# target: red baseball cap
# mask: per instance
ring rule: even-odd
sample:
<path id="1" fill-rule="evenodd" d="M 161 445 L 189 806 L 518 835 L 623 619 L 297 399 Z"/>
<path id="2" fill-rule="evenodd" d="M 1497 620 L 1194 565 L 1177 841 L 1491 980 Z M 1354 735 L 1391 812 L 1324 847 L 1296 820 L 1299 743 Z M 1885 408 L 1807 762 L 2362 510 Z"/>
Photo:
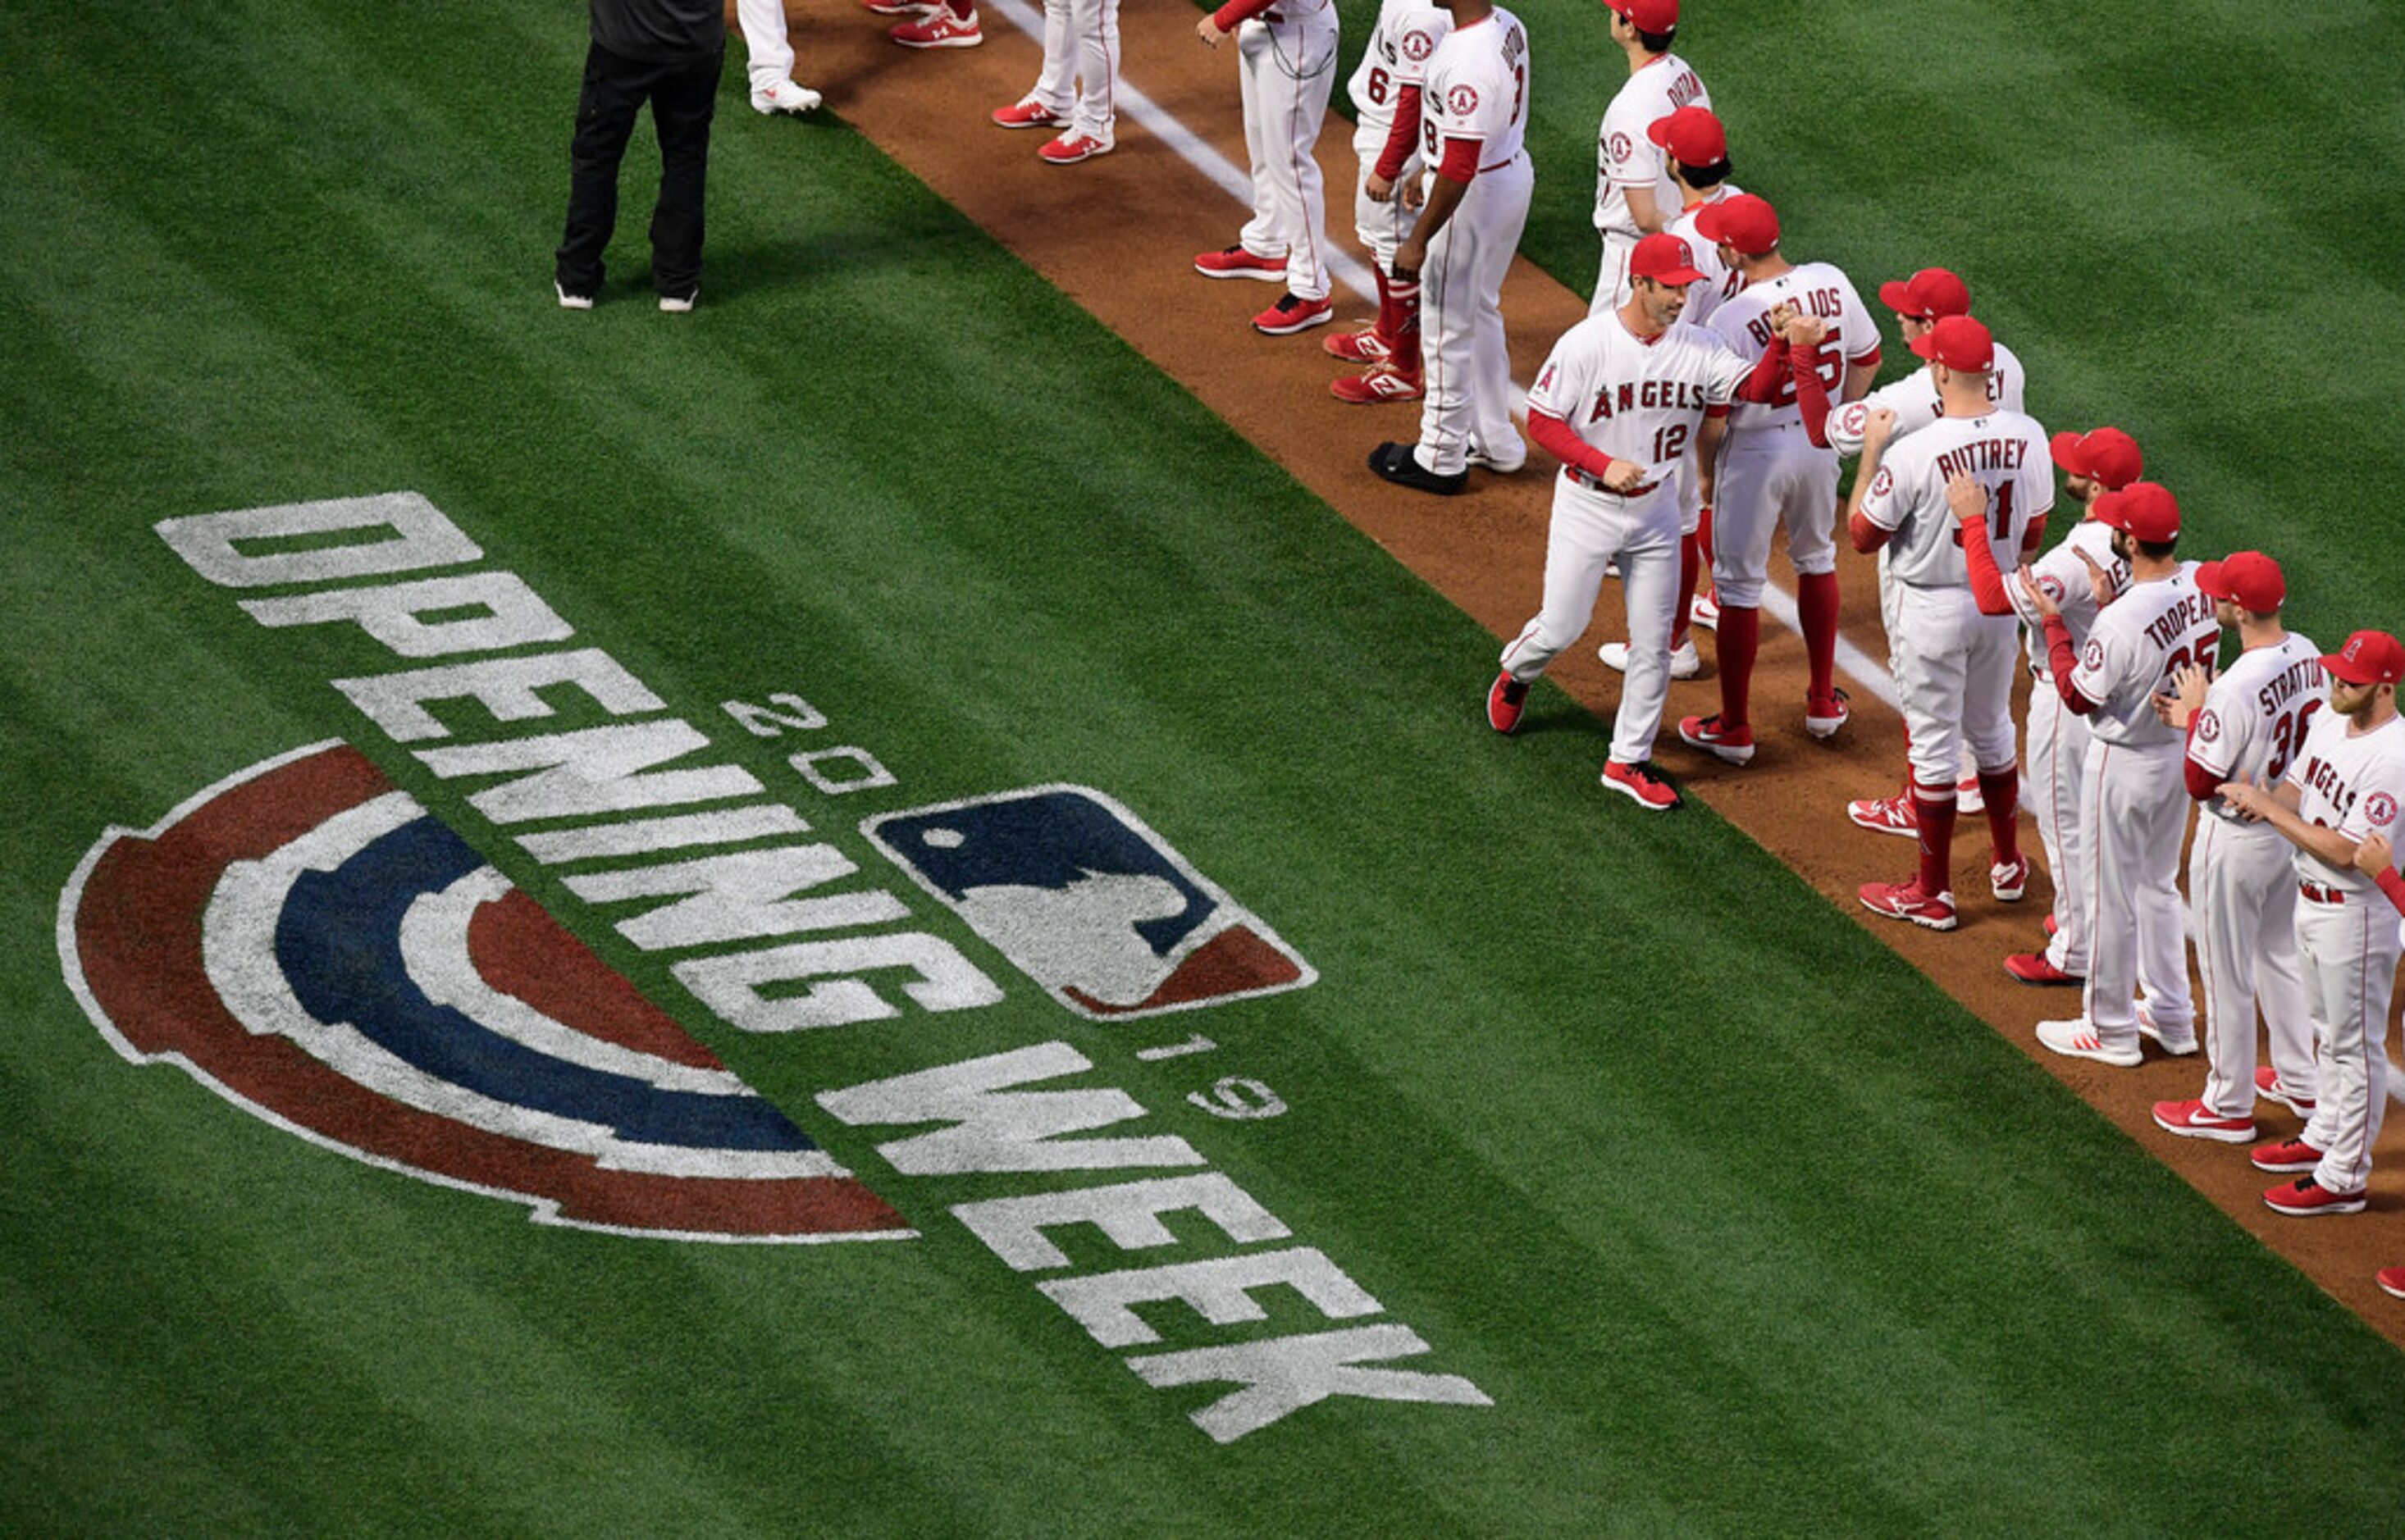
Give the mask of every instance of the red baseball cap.
<path id="1" fill-rule="evenodd" d="M 1993 369 L 1993 340 L 1988 327 L 1966 315 L 1953 315 L 1938 319 L 1931 329 L 1908 344 L 1917 356 L 1940 362 L 1949 369 L 1964 372 L 1986 373 Z"/>
<path id="2" fill-rule="evenodd" d="M 1658 35 L 1672 32 L 1679 22 L 1679 0 L 1607 0 L 1610 8 L 1623 17 L 1638 30 Z"/>
<path id="3" fill-rule="evenodd" d="M 1971 308 L 1967 286 L 1952 272 L 1940 268 L 1922 269 L 1905 281 L 1884 283 L 1878 291 L 1881 301 L 1900 315 L 1923 320 L 1967 314 Z"/>
<path id="4" fill-rule="evenodd" d="M 1754 194 L 1737 194 L 1704 206 L 1696 215 L 1696 229 L 1705 238 L 1729 245 L 1747 256 L 1760 256 L 1778 248 L 1781 229 L 1776 211 L 1767 201 Z"/>
<path id="5" fill-rule="evenodd" d="M 2072 474 L 2091 478 L 2109 490 L 2117 490 L 2137 480 L 2143 472 L 2143 456 L 2138 445 L 2126 432 L 2113 427 L 2100 427 L 2083 435 L 2067 432 L 2056 433 L 2050 441 L 2051 457 L 2060 468 Z"/>
<path id="6" fill-rule="evenodd" d="M 2092 505 L 2091 516 L 2109 526 L 2124 530 L 2138 540 L 2160 544 L 2175 539 L 2180 530 L 2180 511 L 2175 497 L 2160 483 L 2141 481 L 2100 495 Z"/>
<path id="7" fill-rule="evenodd" d="M 2278 609 L 2285 600 L 2285 576 L 2275 561 L 2260 552 L 2240 552 L 2221 560 L 2202 563 L 2195 576 L 2199 587 L 2209 598 L 2230 600 L 2251 613 L 2265 614 Z"/>
<path id="8" fill-rule="evenodd" d="M 2354 633 L 2340 652 L 2325 655 L 2320 659 L 2326 672 L 2344 682 L 2356 685 L 2405 682 L 2405 646 L 2394 636 L 2380 631 L 2364 630 Z"/>
<path id="9" fill-rule="evenodd" d="M 1724 125 L 1709 108 L 1686 105 L 1649 124 L 1648 136 L 1656 145 L 1666 147 L 1679 163 L 1689 166 L 1714 166 L 1728 160 Z"/>
<path id="10" fill-rule="evenodd" d="M 1664 232 L 1647 235 L 1637 244 L 1630 259 L 1631 277 L 1643 277 L 1661 283 L 1683 286 L 1702 280 L 1706 275 L 1693 265 L 1692 252 L 1684 239 Z"/>

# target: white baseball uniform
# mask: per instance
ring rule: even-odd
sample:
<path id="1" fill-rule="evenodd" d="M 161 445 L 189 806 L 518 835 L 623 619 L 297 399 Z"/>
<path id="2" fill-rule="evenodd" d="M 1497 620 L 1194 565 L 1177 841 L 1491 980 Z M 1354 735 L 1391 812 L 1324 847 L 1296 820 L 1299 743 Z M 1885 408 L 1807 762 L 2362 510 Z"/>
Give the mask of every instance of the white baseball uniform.
<path id="1" fill-rule="evenodd" d="M 1433 179 L 1452 140 L 1473 140 L 1480 145 L 1477 169 L 1450 217 L 1429 241 L 1421 283 L 1422 355 L 1426 392 L 1416 457 L 1422 468 L 1445 476 L 1463 470 L 1472 441 L 1498 459 L 1526 453 L 1511 418 L 1510 365 L 1499 302 L 1500 289 L 1526 219 L 1533 186 L 1533 167 L 1524 146 L 1529 66 L 1526 33 L 1516 16 L 1499 7 L 1477 21 L 1455 27 L 1438 45 L 1427 68 L 1422 95 L 1422 153 Z"/>
<path id="2" fill-rule="evenodd" d="M 1705 276 L 1688 287 L 1686 304 L 1681 318 L 1682 323 L 1701 328 L 1707 324 L 1714 312 L 1744 286 L 1741 272 L 1722 262 L 1716 244 L 1703 237 L 1695 228 L 1701 210 L 1743 190 L 1733 184 L 1722 183 L 1667 224 L 1667 231 L 1686 242 L 1691 264 Z M 1697 460 L 1691 456 L 1680 464 L 1681 535 L 1694 535 L 1699 528 L 1702 505 L 1702 482 Z"/>
<path id="3" fill-rule="evenodd" d="M 1646 467 L 1645 479 L 1628 493 L 1614 493 L 1586 470 L 1566 466 L 1556 482 L 1550 524 L 1542 606 L 1502 653 L 1502 667 L 1517 680 L 1534 680 L 1556 654 L 1575 642 L 1592 619 L 1606 565 L 1617 559 L 1622 573 L 1630 639 L 1623 696 L 1615 716 L 1610 758 L 1624 764 L 1650 760 L 1667 696 L 1672 627 L 1679 583 L 1680 545 L 1679 466 L 1689 458 L 1705 416 L 1724 413 L 1751 368 L 1709 330 L 1677 323 L 1656 339 L 1638 339 L 1615 312 L 1579 322 L 1557 343 L 1528 396 L 1529 411 L 1562 419 L 1583 441 L 1611 457 Z"/>
<path id="4" fill-rule="evenodd" d="M 747 74 L 752 91 L 765 91 L 791 77 L 795 59 L 790 45 L 782 0 L 738 0 L 738 19 L 748 54 Z"/>
<path id="5" fill-rule="evenodd" d="M 1618 306 L 1629 298 L 1628 264 L 1635 245 L 1643 234 L 1631 215 L 1624 189 L 1628 187 L 1650 188 L 1666 226 L 1681 199 L 1666 165 L 1666 152 L 1648 133 L 1653 123 L 1686 105 L 1710 107 L 1710 97 L 1694 69 L 1672 52 L 1653 56 L 1632 73 L 1607 108 L 1597 134 L 1597 186 L 1594 221 L 1602 242 L 1601 264 L 1590 308 L 1591 315 Z"/>
<path id="6" fill-rule="evenodd" d="M 2207 1112 L 2221 1117 L 2250 1117 L 2257 1094 L 2256 1008 L 2260 1007 L 2275 1073 L 2290 1094 L 2313 1099 L 2318 1084 L 2313 1033 L 2300 978 L 2295 930 L 2298 892 L 2293 847 L 2269 823 L 2248 822 L 2216 796 L 2204 803 L 2189 858 L 2188 883 L 2197 965 L 2202 983 L 2208 1074 L 2201 1099 Z M 2211 685 L 2189 731 L 2186 759 L 2214 781 L 2275 786 L 2285 776 L 2324 699 L 2319 648 L 2293 631 L 2276 644 L 2247 650 Z"/>
<path id="7" fill-rule="evenodd" d="M 2300 882 L 2297 939 L 2308 1010 L 2319 1043 L 2319 1098 L 2301 1138 L 2324 1155 L 2314 1175 L 2317 1183 L 2331 1192 L 2353 1193 L 2365 1187 L 2387 1096 L 2384 1034 L 2400 950 L 2397 912 L 2373 880 L 2352 868 L 2335 869 L 2300 848 L 2294 852 L 2294 873 Z M 2326 709 L 2315 715 L 2285 781 L 2300 790 L 2300 817 L 2356 841 L 2377 833 L 2398 843 L 2400 806 L 2405 806 L 2405 717 L 2394 717 L 2370 733 L 2355 734 L 2349 717 Z"/>
<path id="8" fill-rule="evenodd" d="M 1781 374 L 1776 403 L 1737 402 L 1716 476 L 1713 580 L 1723 607 L 1758 608 L 1766 575 L 1773 531 L 1783 525 L 1793 566 L 1799 574 L 1824 574 L 1835 571 L 1834 532 L 1839 464 L 1835 451 L 1815 448 L 1808 440 L 1791 378 Z M 1801 263 L 1781 275 L 1749 285 L 1715 311 L 1709 325 L 1750 363 L 1760 359 L 1773 340 L 1768 313 L 1783 302 L 1827 322 L 1828 334 L 1821 345 L 1824 383 L 1833 399 L 1839 395 L 1847 364 L 1874 361 L 1880 346 L 1877 325 L 1847 277 L 1832 264 Z"/>
<path id="9" fill-rule="evenodd" d="M 2135 997 L 2141 974 L 2153 986 L 2148 1006 L 2158 1030 L 2173 1039 L 2192 1029 L 2193 1007 L 2187 991 L 2183 912 L 2175 880 L 2190 800 L 2184 786 L 2184 737 L 2156 718 L 2151 698 L 2171 689 L 2171 675 L 2192 663 L 2210 668 L 2217 654 L 2219 629 L 2213 602 L 2195 586 L 2195 563 L 2185 563 L 2170 577 L 2134 583 L 2099 613 L 2071 677 L 2073 688 L 2089 704 L 2092 738 L 2084 766 L 2080 828 L 2095 853 L 2087 862 L 2093 925 L 2085 994 L 2086 1015 L 2097 1038 L 2110 1047 L 2126 1047 L 2135 1043 Z"/>
<path id="10" fill-rule="evenodd" d="M 2091 736 L 2089 719 L 2072 711 L 2062 701 L 2047 668 L 2046 634 L 2036 612 L 2015 581 L 2007 588 L 2028 629 L 2029 667 L 2033 680 L 2027 722 L 2022 803 L 2035 818 L 2052 876 L 2055 932 L 2047 944 L 2046 959 L 2062 973 L 2084 978 L 2089 969 L 2093 872 L 2087 864 L 2093 853 L 2083 833 L 2080 810 L 2085 762 Z M 2129 566 L 2113 553 L 2110 527 L 2085 518 L 2063 539 L 2031 565 L 2033 579 L 2060 609 L 2076 652 L 2083 650 L 2099 610 L 2083 553 L 2110 576 L 2116 595 L 2129 584 Z M 2142 994 L 2152 995 L 2151 982 L 2141 973 Z"/>
<path id="11" fill-rule="evenodd" d="M 1333 0 L 1271 0 L 1266 6 L 1237 0 L 1217 13 L 1223 24 L 1232 12 L 1245 14 L 1235 30 L 1239 52 L 1241 91 L 1251 172 L 1253 217 L 1239 233 L 1243 248 L 1257 257 L 1286 259 L 1287 291 L 1303 300 L 1325 300 L 1329 293 L 1323 182 L 1314 151 L 1332 90 L 1337 59 L 1338 20 Z"/>
<path id="12" fill-rule="evenodd" d="M 1948 483 L 1967 474 L 1986 490 L 1989 509 L 1986 534 L 1999 567 L 2010 569 L 2031 523 L 2050 512 L 2055 490 L 2045 432 L 2036 421 L 2018 412 L 1998 410 L 1976 417 L 1944 416 L 1889 449 L 1859 507 L 1865 521 L 1892 533 L 1889 544 L 1898 622 L 1892 637 L 1915 778 L 1923 788 L 1950 797 L 1966 743 L 1974 764 L 1992 774 L 2010 769 L 2017 754 L 2010 699 L 2018 654 L 2017 618 L 2011 613 L 1983 614 L 1974 598 L 1962 529 L 1948 506 Z"/>
<path id="13" fill-rule="evenodd" d="M 1069 134 L 1088 136 L 1106 147 L 1115 145 L 1116 81 L 1120 59 L 1119 0 L 1044 0 L 1043 65 L 1030 97 L 1056 116 L 1070 119 Z"/>
<path id="14" fill-rule="evenodd" d="M 1404 89 L 1424 85 L 1426 64 L 1453 24 L 1449 13 L 1422 0 L 1383 0 L 1369 43 L 1346 90 L 1357 112 L 1353 145 L 1360 162 L 1356 201 L 1357 233 L 1382 273 L 1391 273 L 1395 253 L 1416 221 L 1416 213 L 1398 192 L 1382 203 L 1369 198 L 1367 183 L 1391 133 L 1399 99 Z M 1415 133 L 1412 152 L 1395 181 L 1398 187 L 1420 175 L 1423 168 Z"/>

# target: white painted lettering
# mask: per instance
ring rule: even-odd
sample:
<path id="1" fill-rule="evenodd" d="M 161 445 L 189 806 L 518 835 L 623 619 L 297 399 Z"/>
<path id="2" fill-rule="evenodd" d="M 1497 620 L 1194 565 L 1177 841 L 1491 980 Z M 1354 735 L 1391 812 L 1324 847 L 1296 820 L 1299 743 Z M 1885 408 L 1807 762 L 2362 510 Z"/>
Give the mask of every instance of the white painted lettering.
<path id="1" fill-rule="evenodd" d="M 418 751 L 418 758 L 442 778 L 513 771 L 536 772 L 472 795 L 469 801 L 493 821 L 505 824 L 539 819 L 592 815 L 760 794 L 766 788 L 750 773 L 732 765 L 645 774 L 646 769 L 708 746 L 709 740 L 684 721 L 668 720 L 643 724 L 611 725 L 497 743 Z"/>
<path id="2" fill-rule="evenodd" d="M 1208 1094 L 1198 1092 L 1188 1095 L 1188 1102 L 1212 1115 L 1231 1120 L 1259 1120 L 1283 1115 L 1287 1106 L 1272 1089 L 1259 1081 L 1241 1076 L 1227 1076 L 1218 1081 Z"/>
<path id="3" fill-rule="evenodd" d="M 269 628 L 349 620 L 401 657 L 418 658 L 563 641 L 575 632 L 514 572 L 493 571 L 306 594 L 288 597 L 241 601 L 241 608 Z M 423 617 L 465 609 L 478 609 L 478 614 L 429 622 Z"/>
<path id="4" fill-rule="evenodd" d="M 565 885 L 579 897 L 597 903 L 670 895 L 692 895 L 617 924 L 616 930 L 638 946 L 654 951 L 781 934 L 880 924 L 907 917 L 907 906 L 888 892 L 874 890 L 795 899 L 791 893 L 858 873 L 857 865 L 828 844 L 783 847 L 570 877 Z"/>
<path id="5" fill-rule="evenodd" d="M 833 795 L 898 784 L 895 777 L 864 748 L 846 746 L 794 755 L 787 762 L 821 792 Z M 852 770 L 841 773 L 836 767 L 849 764 Z"/>
<path id="6" fill-rule="evenodd" d="M 166 520 L 153 526 L 162 539 L 202 577 L 220 586 L 241 588 L 328 581 L 463 564 L 482 559 L 482 550 L 421 495 L 405 492 L 361 497 L 271 506 Z M 317 544 L 306 549 L 246 555 L 237 542 L 320 538 L 336 534 L 382 537 Z"/>
<path id="7" fill-rule="evenodd" d="M 631 715 L 662 708 L 666 703 L 608 654 L 597 648 L 524 657 L 489 659 L 404 672 L 332 680 L 333 685 L 397 742 L 414 742 L 454 735 L 422 703 L 434 700 L 472 699 L 483 705 L 495 720 L 507 722 L 556 716 L 556 708 L 537 693 L 541 687 L 573 683 L 612 715 Z"/>
<path id="8" fill-rule="evenodd" d="M 730 809 L 591 825 L 583 828 L 518 836 L 517 843 L 540 862 L 554 864 L 712 844 L 733 844 L 751 839 L 809 832 L 810 825 L 791 808 L 780 804 L 766 804 Z"/>
<path id="9" fill-rule="evenodd" d="M 1062 1141 L 1057 1135 L 1101 1127 L 1146 1115 L 1141 1104 L 1118 1088 L 1016 1092 L 1009 1087 L 1089 1071 L 1091 1062 L 1066 1043 L 1054 1042 L 819 1095 L 820 1105 L 851 1126 L 944 1122 L 954 1126 L 881 1145 L 879 1151 L 897 1170 L 909 1175 L 945 1175 L 975 1171 L 1022 1171 L 1202 1166 L 1204 1159 L 1185 1140 L 1172 1136 Z"/>
<path id="10" fill-rule="evenodd" d="M 1272 1284 L 1287 1284 L 1333 1320 L 1379 1313 L 1383 1307 L 1315 1248 L 1296 1248 L 1063 1279 L 1038 1285 L 1104 1347 L 1120 1348 L 1160 1341 L 1160 1334 L 1130 1308 L 1132 1304 L 1175 1299 L 1185 1302 L 1211 1324 L 1224 1325 L 1266 1320 L 1267 1310 L 1248 1291 Z"/>
<path id="11" fill-rule="evenodd" d="M 759 951 L 689 959 L 673 965 L 670 972 L 706 1006 L 742 1030 L 778 1032 L 834 1027 L 894 1017 L 902 1014 L 869 984 L 851 975 L 888 968 L 908 969 L 919 976 L 902 987 L 904 994 L 925 1011 L 943 1012 L 992 1005 L 1004 998 L 1003 991 L 948 942 L 931 934 L 910 933 L 803 943 Z M 769 996 L 765 987 L 807 979 L 825 979 L 799 994 Z"/>
<path id="12" fill-rule="evenodd" d="M 1211 1172 L 959 1204 L 950 1211 L 1015 1270 L 1025 1271 L 1068 1266 L 1069 1256 L 1041 1232 L 1048 1226 L 1077 1223 L 1091 1224 L 1124 1252 L 1176 1244 L 1176 1238 L 1158 1215 L 1188 1209 L 1204 1214 L 1233 1240 L 1246 1243 L 1288 1238 L 1291 1231 L 1222 1173 Z"/>
<path id="13" fill-rule="evenodd" d="M 767 696 L 770 706 L 783 707 L 781 711 L 734 700 L 722 703 L 722 708 L 750 734 L 757 737 L 775 737 L 786 730 L 809 731 L 826 727 L 829 720 L 798 695 L 780 693 Z"/>
<path id="14" fill-rule="evenodd" d="M 1294 1411 L 1335 1395 L 1386 1401 L 1490 1407 L 1493 1399 L 1463 1377 L 1357 1365 L 1427 1353 L 1430 1347 L 1407 1326 L 1388 1323 L 1130 1359 L 1127 1365 L 1154 1388 L 1231 1381 L 1243 1387 L 1190 1415 L 1193 1421 L 1217 1442 L 1229 1443 L 1269 1425 Z"/>

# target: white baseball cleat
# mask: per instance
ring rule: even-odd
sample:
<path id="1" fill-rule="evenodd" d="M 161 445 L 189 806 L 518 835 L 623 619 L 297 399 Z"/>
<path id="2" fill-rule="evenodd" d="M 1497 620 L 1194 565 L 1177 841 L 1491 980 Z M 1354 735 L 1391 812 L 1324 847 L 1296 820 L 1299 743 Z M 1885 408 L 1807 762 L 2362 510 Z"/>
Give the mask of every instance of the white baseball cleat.
<path id="1" fill-rule="evenodd" d="M 1690 604 L 1690 623 L 1709 629 L 1716 629 L 1721 608 L 1715 593 L 1698 594 Z"/>
<path id="2" fill-rule="evenodd" d="M 658 300 L 658 308 L 662 313 L 676 314 L 690 313 L 695 307 L 698 293 L 697 288 L 679 295 L 661 295 Z"/>
<path id="3" fill-rule="evenodd" d="M 1956 805 L 1958 813 L 1965 816 L 1983 813 L 1985 809 L 1984 795 L 1977 777 L 1974 775 L 1961 777 L 1957 785 Z"/>
<path id="4" fill-rule="evenodd" d="M 754 90 L 750 97 L 753 111 L 766 115 L 801 115 L 816 109 L 823 105 L 823 96 L 817 91 L 802 86 L 788 78 L 777 82 L 766 90 Z"/>
<path id="5" fill-rule="evenodd" d="M 2084 1018 L 2038 1022 L 2035 1034 L 2040 1043 L 2050 1051 L 2069 1057 L 2087 1058 L 2117 1067 L 2134 1068 L 2143 1063 L 2143 1052 L 2134 1040 L 2125 1044 L 2108 1043 L 2101 1038 L 2089 1021 Z"/>
<path id="6" fill-rule="evenodd" d="M 1691 679 L 1700 675 L 1700 654 L 1691 638 L 1671 652 L 1669 665 L 1669 677 L 1673 679 Z M 1602 662 L 1615 670 L 1625 672 L 1629 654 L 1628 643 L 1611 642 L 1601 645 L 1598 654 Z"/>
<path id="7" fill-rule="evenodd" d="M 2142 1002 L 2137 1005 L 2135 1013 L 2138 1032 L 2144 1037 L 2157 1043 L 2167 1054 L 2176 1057 L 2193 1056 L 2201 1050 L 2192 1024 L 2164 1028 L 2158 1025 L 2148 1006 Z"/>
<path id="8" fill-rule="evenodd" d="M 559 306 L 564 309 L 583 311 L 590 311 L 594 306 L 594 296 L 588 293 L 569 291 L 560 282 L 555 280 L 555 290 Z"/>
<path id="9" fill-rule="evenodd" d="M 1509 448 L 1491 451 L 1474 440 L 1466 450 L 1466 464 L 1480 467 L 1498 474 L 1508 475 L 1517 473 L 1526 464 L 1527 453 L 1526 447 L 1515 441 Z"/>
<path id="10" fill-rule="evenodd" d="M 2000 902 L 2018 902 L 2024 896 L 2032 873 L 2032 865 L 2027 857 L 2021 856 L 2009 862 L 1990 863 L 1991 893 Z"/>

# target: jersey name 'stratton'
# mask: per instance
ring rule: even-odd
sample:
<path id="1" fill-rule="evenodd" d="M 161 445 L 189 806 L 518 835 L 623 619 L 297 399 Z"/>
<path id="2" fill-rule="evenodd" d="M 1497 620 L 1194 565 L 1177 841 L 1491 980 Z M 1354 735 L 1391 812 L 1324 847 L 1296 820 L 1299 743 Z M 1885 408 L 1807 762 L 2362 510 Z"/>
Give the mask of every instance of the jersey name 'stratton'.
<path id="1" fill-rule="evenodd" d="M 2207 689 L 2205 699 L 2189 732 L 2187 759 L 2222 781 L 2240 780 L 2257 785 L 2276 784 L 2285 774 L 2306 736 L 2312 718 L 2325 703 L 2319 649 L 2307 637 L 2290 631 L 2278 644 L 2245 651 Z M 2268 825 L 2256 825 L 2271 837 L 2278 836 Z"/>

